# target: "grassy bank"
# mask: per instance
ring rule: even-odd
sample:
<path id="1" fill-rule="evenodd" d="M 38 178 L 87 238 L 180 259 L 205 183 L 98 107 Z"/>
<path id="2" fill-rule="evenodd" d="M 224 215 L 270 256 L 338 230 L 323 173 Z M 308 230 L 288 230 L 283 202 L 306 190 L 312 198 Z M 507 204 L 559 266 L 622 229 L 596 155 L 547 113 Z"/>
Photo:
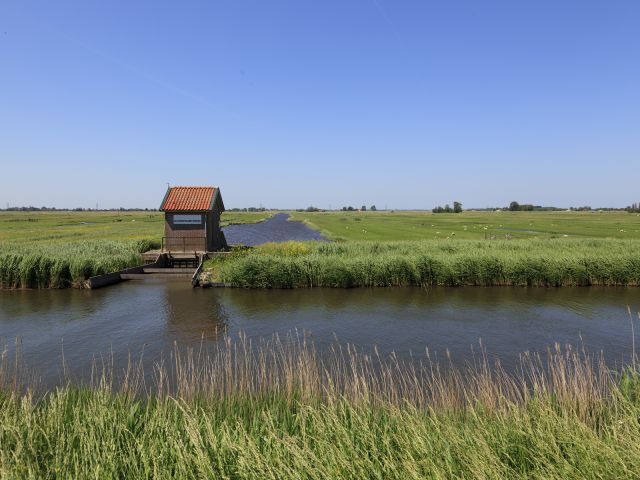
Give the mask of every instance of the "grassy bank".
<path id="1" fill-rule="evenodd" d="M 598 240 L 564 239 L 523 239 L 515 241 L 481 241 L 453 240 L 410 242 L 355 242 L 324 244 L 300 243 L 271 244 L 235 254 L 224 260 L 218 260 L 209 264 L 215 278 L 239 287 L 258 288 L 335 287 L 412 286 L 452 286 L 475 285 L 480 286 L 503 285 L 530 286 L 640 285 L 640 241 L 607 239 Z"/>
<path id="2" fill-rule="evenodd" d="M 406 478 L 545 478 L 634 478 L 640 476 L 640 381 L 632 369 L 621 375 L 610 372 L 600 360 L 574 351 L 552 350 L 547 358 L 523 356 L 520 373 L 509 374 L 481 359 L 466 371 L 445 369 L 425 359 L 422 366 L 403 364 L 394 358 L 384 359 L 339 347 L 322 357 L 307 342 L 289 339 L 251 348 L 246 342 L 231 342 L 212 353 L 183 355 L 157 368 L 153 385 L 143 382 L 141 372 L 134 366 L 117 386 L 108 373 L 90 387 L 66 386 L 39 396 L 15 392 L 8 374 L 0 401 L 0 477 L 5 478 L 224 478 L 246 479 Z"/>
<path id="3" fill-rule="evenodd" d="M 163 214 L 158 212 L 0 212 L 0 288 L 63 288 L 80 285 L 89 277 L 141 264 L 141 252 L 159 247 L 163 232 Z M 224 225 L 232 223 L 251 223 L 263 220 L 268 216 L 268 212 L 249 213 L 241 212 L 224 213 L 220 222 Z"/>
<path id="4" fill-rule="evenodd" d="M 123 242 L 103 240 L 61 245 L 43 243 L 22 245 L 16 244 L 0 245 L 0 288 L 65 288 L 73 286 L 81 286 L 82 282 L 92 276 L 111 272 L 141 264 L 141 253 L 159 245 L 144 240 Z"/>
<path id="5" fill-rule="evenodd" d="M 270 287 L 427 285 L 635 285 L 639 283 L 638 266 L 640 231 L 640 216 L 624 213 L 471 212 L 455 215 L 409 212 L 295 213 L 294 218 L 306 221 L 335 239 L 347 239 L 339 245 L 294 246 L 266 246 L 247 254 L 233 256 L 229 261 L 209 263 L 209 277 L 247 287 Z M 88 276 L 138 264 L 141 249 L 158 245 L 162 236 L 163 218 L 160 212 L 0 212 L 0 288 L 76 286 Z M 228 212 L 222 215 L 222 224 L 258 222 L 268 217 L 270 212 Z"/>

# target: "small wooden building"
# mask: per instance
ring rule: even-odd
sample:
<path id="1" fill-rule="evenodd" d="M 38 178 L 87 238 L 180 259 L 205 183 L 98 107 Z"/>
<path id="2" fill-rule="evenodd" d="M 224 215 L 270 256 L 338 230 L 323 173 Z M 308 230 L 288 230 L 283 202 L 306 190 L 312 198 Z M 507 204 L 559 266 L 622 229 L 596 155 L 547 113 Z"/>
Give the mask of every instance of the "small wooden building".
<path id="1" fill-rule="evenodd" d="M 225 210 L 219 188 L 210 186 L 204 187 L 189 187 L 181 186 L 168 188 L 159 210 L 165 212 L 165 232 L 162 245 L 163 251 L 176 252 L 207 252 L 216 251 L 226 247 L 226 240 L 220 226 L 220 216 Z"/>

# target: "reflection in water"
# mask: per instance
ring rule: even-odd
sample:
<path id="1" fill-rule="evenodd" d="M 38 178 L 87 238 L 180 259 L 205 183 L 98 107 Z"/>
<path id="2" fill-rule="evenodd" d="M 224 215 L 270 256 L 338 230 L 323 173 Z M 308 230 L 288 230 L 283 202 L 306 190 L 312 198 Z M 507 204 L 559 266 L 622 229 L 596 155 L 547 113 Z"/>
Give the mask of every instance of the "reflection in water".
<path id="1" fill-rule="evenodd" d="M 589 351 L 603 351 L 610 362 L 619 362 L 629 357 L 632 343 L 627 305 L 635 312 L 640 310 L 638 289 L 612 288 L 453 288 L 428 290 L 415 288 L 280 290 L 194 289 L 185 281 L 148 280 L 128 282 L 96 291 L 61 290 L 25 291 L 0 291 L 0 339 L 10 347 L 18 337 L 22 340 L 24 360 L 51 384 L 60 380 L 63 352 L 69 373 L 81 378 L 89 377 L 92 359 L 113 355 L 115 369 L 125 368 L 130 354 L 136 360 L 144 350 L 144 363 L 148 368 L 175 346 L 205 348 L 218 344 L 225 333 L 235 337 L 242 331 L 250 338 L 269 337 L 275 333 L 282 335 L 295 330 L 308 332 L 320 350 L 337 339 L 367 349 L 377 346 L 382 354 L 394 352 L 399 356 L 420 355 L 428 348 L 441 358 L 449 351 L 457 363 L 469 361 L 472 345 L 477 349 L 480 338 L 489 355 L 498 355 L 506 366 L 513 365 L 522 351 L 543 352 L 555 343 L 577 345 L 582 341 Z"/>
<path id="2" fill-rule="evenodd" d="M 228 316 L 223 305 L 216 296 L 208 295 L 206 291 L 199 289 L 193 290 L 190 294 L 186 294 L 183 288 L 164 288 L 164 308 L 166 316 L 166 331 L 167 337 L 182 345 L 194 346 L 201 341 L 211 342 L 217 340 L 226 334 L 228 330 Z"/>
<path id="3" fill-rule="evenodd" d="M 499 356 L 505 365 L 513 365 L 522 351 L 544 352 L 555 343 L 583 346 L 592 351 L 603 351 L 611 361 L 621 361 L 630 354 L 632 340 L 627 305 L 635 311 L 640 310 L 638 289 L 610 288 L 585 288 L 533 289 L 496 287 L 492 288 L 447 288 L 426 290 L 418 288 L 338 290 L 334 289 L 279 291 L 255 291 L 228 289 L 215 292 L 223 297 L 231 319 L 242 318 L 242 328 L 254 336 L 268 335 L 275 331 L 283 333 L 293 328 L 311 331 L 317 343 L 329 343 L 336 335 L 340 341 L 366 347 L 377 345 L 382 353 L 394 352 L 400 356 L 421 355 L 426 348 L 443 356 L 447 349 L 456 361 L 463 362 L 469 358 L 472 346 L 478 347 L 480 339 L 490 355 Z"/>
<path id="4" fill-rule="evenodd" d="M 70 312 L 81 311 L 88 315 L 92 314 L 101 307 L 100 303 L 95 301 L 87 301 L 91 294 L 89 290 L 71 289 L 64 290 L 64 295 L 60 290 L 50 289 L 42 289 L 40 290 L 26 290 L 4 291 L 4 295 L 0 295 L 0 307 L 2 310 L 2 315 L 17 317 L 41 313 L 45 314 L 53 310 L 62 311 L 66 310 Z"/>
<path id="5" fill-rule="evenodd" d="M 593 308 L 603 304 L 610 304 L 622 296 L 629 300 L 634 299 L 633 290 L 605 288 L 582 288 L 534 289 L 502 287 L 436 288 L 413 288 L 332 289 L 252 290 L 235 289 L 211 290 L 217 294 L 232 301 L 235 307 L 248 314 L 256 310 L 263 312 L 280 312 L 284 310 L 301 310 L 320 305 L 327 310 L 350 310 L 378 312 L 381 308 L 395 310 L 447 308 L 457 312 L 480 309 L 484 311 L 499 310 L 512 310 L 520 313 L 525 309 L 549 306 L 559 306 L 580 315 L 589 315 L 593 313 Z"/>
<path id="6" fill-rule="evenodd" d="M 227 318 L 223 306 L 201 289 L 192 289 L 189 282 L 151 280 L 143 282 L 132 281 L 95 291 L 62 290 L 0 291 L 0 338 L 12 354 L 16 337 L 22 342 L 23 359 L 27 366 L 35 370 L 48 382 L 59 382 L 63 373 L 63 359 L 68 373 L 75 377 L 86 378 L 90 375 L 92 362 L 112 361 L 116 370 L 125 369 L 130 355 L 133 360 L 143 357 L 147 365 L 151 365 L 175 345 L 198 346 L 203 341 L 217 341 L 216 333 L 221 334 L 226 330 Z"/>

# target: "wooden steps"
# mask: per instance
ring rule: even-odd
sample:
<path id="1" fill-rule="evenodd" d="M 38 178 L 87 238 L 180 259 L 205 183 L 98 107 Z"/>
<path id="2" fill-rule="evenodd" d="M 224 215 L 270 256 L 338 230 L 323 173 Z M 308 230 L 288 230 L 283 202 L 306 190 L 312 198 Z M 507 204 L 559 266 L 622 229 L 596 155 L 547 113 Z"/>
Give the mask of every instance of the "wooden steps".
<path id="1" fill-rule="evenodd" d="M 196 272 L 196 268 L 181 268 L 176 267 L 172 268 L 143 268 L 143 272 L 146 274 L 157 274 L 161 273 L 166 274 L 188 274 L 192 275 Z"/>
<path id="2" fill-rule="evenodd" d="M 195 268 L 180 268 L 176 267 L 172 268 L 164 268 L 144 267 L 141 272 L 121 274 L 121 278 L 124 280 L 141 279 L 146 279 L 161 278 L 165 279 L 169 278 L 192 278 L 196 270 Z"/>
<path id="3" fill-rule="evenodd" d="M 166 271 L 172 269 L 164 269 L 165 273 L 139 273 L 121 274 L 120 276 L 122 280 L 136 280 L 159 279 L 191 279 L 194 273 L 171 273 Z"/>
<path id="4" fill-rule="evenodd" d="M 206 256 L 202 255 L 187 254 L 173 255 L 167 253 L 163 253 L 155 257 L 155 262 L 128 268 L 115 272 L 95 276 L 90 278 L 84 282 L 84 287 L 91 289 L 99 288 L 126 280 L 163 279 L 188 279 L 194 287 L 199 285 L 199 281 L 198 276 L 202 268 L 203 263 Z M 149 260 L 154 252 L 150 252 L 145 260 Z"/>

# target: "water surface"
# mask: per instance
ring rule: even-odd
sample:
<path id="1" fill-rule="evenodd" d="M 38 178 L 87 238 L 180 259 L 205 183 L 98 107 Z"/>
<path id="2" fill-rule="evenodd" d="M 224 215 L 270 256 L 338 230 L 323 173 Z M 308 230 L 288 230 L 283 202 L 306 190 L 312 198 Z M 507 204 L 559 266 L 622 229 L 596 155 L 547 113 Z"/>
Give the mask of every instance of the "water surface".
<path id="1" fill-rule="evenodd" d="M 319 232 L 310 228 L 302 222 L 296 221 L 288 221 L 289 215 L 285 213 L 279 213 L 261 222 L 250 224 L 230 225 L 222 229 L 228 244 L 243 244 L 249 246 L 255 246 L 269 242 L 280 242 L 293 240 L 300 241 L 316 240 L 317 241 L 326 241 L 326 238 Z"/>
<path id="2" fill-rule="evenodd" d="M 640 298 L 638 289 L 614 288 L 447 288 L 426 290 L 417 288 L 278 290 L 194 289 L 185 281 L 147 280 L 127 282 L 100 290 L 52 290 L 0 291 L 0 339 L 11 348 L 18 337 L 25 362 L 42 376 L 48 384 L 60 380 L 63 355 L 70 372 L 83 379 L 89 375 L 92 359 L 113 353 L 117 367 L 126 364 L 129 352 L 137 359 L 144 348 L 144 362 L 149 366 L 177 346 L 214 346 L 224 334 L 236 335 L 242 331 L 253 339 L 297 330 L 309 332 L 318 346 L 326 346 L 337 339 L 369 350 L 376 344 L 384 355 L 393 352 L 402 357 L 423 354 L 426 348 L 444 359 L 448 350 L 457 364 L 471 359 L 471 347 L 478 348 L 480 338 L 489 355 L 498 356 L 508 366 L 513 366 L 523 350 L 543 352 L 555 343 L 581 345 L 593 352 L 602 350 L 610 362 L 617 363 L 629 358 L 632 344 L 628 306 L 635 312 L 640 311 Z"/>

